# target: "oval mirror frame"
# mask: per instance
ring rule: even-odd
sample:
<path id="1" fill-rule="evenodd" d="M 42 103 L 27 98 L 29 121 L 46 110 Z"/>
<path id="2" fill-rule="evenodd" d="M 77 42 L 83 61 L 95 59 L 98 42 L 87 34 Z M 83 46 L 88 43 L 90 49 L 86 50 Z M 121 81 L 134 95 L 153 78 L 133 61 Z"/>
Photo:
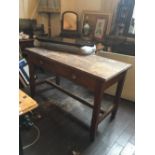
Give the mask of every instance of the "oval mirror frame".
<path id="1" fill-rule="evenodd" d="M 62 15 L 61 26 L 61 36 L 63 37 L 67 37 L 78 36 L 78 14 L 76 12 L 72 11 L 65 11 L 65 13 L 64 11 Z"/>

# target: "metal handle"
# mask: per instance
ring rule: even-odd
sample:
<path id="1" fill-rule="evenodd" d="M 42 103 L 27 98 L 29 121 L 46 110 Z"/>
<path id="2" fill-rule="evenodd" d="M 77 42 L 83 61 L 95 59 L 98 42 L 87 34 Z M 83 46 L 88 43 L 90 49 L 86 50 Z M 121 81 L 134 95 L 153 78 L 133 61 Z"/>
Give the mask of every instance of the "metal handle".
<path id="1" fill-rule="evenodd" d="M 41 60 L 40 59 L 40 64 L 43 65 L 43 61 Z"/>
<path id="2" fill-rule="evenodd" d="M 76 79 L 76 75 L 72 75 L 72 79 Z"/>

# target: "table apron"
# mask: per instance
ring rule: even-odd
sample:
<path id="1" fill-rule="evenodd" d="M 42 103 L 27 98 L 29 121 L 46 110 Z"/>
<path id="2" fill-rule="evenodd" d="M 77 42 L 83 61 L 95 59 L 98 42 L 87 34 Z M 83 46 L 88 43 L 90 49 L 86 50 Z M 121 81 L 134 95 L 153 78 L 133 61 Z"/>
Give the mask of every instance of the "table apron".
<path id="1" fill-rule="evenodd" d="M 105 82 L 104 84 L 104 88 L 103 89 L 105 90 L 116 83 L 118 83 L 123 77 L 126 73 L 126 71 L 123 72 L 118 75 L 117 75 L 111 79 Z"/>
<path id="2" fill-rule="evenodd" d="M 30 56 L 29 61 L 30 64 L 41 67 L 42 68 L 57 75 L 57 76 L 61 76 L 74 82 L 80 85 L 85 87 L 90 90 L 94 92 L 96 88 L 96 84 L 98 81 L 95 77 L 88 74 L 79 70 L 72 68 L 68 66 L 55 61 L 49 60 L 43 57 L 41 57 L 37 55 L 28 55 Z"/>

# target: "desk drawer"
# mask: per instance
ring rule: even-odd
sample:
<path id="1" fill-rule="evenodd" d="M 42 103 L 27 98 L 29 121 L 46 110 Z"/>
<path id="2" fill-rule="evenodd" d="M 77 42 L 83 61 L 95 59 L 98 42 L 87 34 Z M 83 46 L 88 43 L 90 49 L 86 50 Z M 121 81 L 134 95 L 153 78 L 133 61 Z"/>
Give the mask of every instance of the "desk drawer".
<path id="1" fill-rule="evenodd" d="M 87 88 L 93 91 L 95 90 L 96 83 L 96 79 L 92 76 L 86 73 L 71 67 L 48 59 L 38 56 L 34 55 L 36 56 L 31 56 L 31 62 L 37 66 L 39 66 L 44 69 L 48 71 L 63 77 L 72 81 L 76 83 L 86 87 Z"/>
<path id="2" fill-rule="evenodd" d="M 42 58 L 38 56 L 31 56 L 31 60 L 30 58 L 31 63 L 33 63 L 33 64 L 42 68 L 46 70 L 52 71 L 51 70 L 51 62 L 44 58 Z"/>

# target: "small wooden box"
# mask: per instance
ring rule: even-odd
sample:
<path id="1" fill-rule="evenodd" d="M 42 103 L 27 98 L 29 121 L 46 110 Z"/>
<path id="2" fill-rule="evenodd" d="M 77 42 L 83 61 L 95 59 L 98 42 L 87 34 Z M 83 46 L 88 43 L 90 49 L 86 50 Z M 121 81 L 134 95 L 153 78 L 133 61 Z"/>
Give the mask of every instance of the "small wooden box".
<path id="1" fill-rule="evenodd" d="M 25 114 L 26 113 L 36 108 L 37 106 L 38 108 L 38 106 L 37 102 L 25 93 L 23 91 L 19 90 L 19 115 Z"/>

